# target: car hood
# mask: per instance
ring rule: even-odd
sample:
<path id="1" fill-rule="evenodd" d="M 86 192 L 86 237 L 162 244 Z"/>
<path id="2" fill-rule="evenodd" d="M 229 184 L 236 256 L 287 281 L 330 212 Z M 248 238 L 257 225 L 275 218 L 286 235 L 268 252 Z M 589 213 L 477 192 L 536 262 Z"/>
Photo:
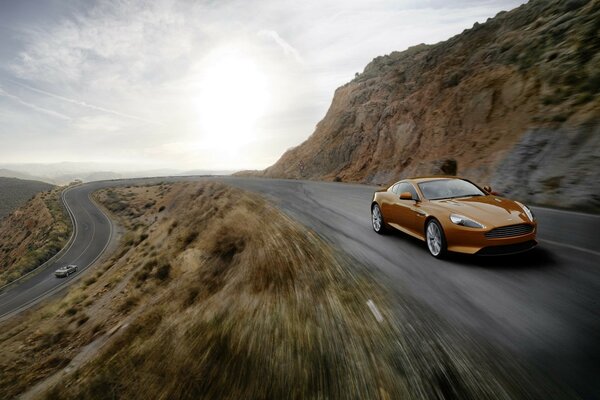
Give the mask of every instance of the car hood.
<path id="1" fill-rule="evenodd" d="M 487 228 L 510 225 L 526 222 L 530 222 L 523 210 L 517 203 L 511 200 L 491 195 L 485 196 L 476 196 L 464 198 L 441 200 L 435 200 L 434 202 L 443 207 L 451 213 L 456 213 L 475 220 L 485 225 Z"/>

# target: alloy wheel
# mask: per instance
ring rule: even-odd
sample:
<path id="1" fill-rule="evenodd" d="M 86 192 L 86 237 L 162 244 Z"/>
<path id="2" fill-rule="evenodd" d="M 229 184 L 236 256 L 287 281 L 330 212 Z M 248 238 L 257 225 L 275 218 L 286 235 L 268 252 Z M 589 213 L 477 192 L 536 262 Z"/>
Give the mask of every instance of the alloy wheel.
<path id="1" fill-rule="evenodd" d="M 431 220 L 427 227 L 427 231 L 426 235 L 427 239 L 427 245 L 430 252 L 433 256 L 438 257 L 442 252 L 443 246 L 443 242 L 442 233 L 437 223 Z"/>

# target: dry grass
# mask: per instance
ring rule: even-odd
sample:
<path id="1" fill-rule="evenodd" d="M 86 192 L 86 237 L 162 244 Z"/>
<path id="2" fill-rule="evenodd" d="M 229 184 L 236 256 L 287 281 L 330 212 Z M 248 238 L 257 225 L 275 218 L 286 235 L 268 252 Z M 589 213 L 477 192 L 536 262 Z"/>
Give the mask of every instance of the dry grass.
<path id="1" fill-rule="evenodd" d="M 87 287 L 84 282 L 73 288 L 65 299 L 54 302 L 3 328 L 0 345 L 0 397 L 11 397 L 52 372 L 58 371 L 86 345 L 103 336 L 111 339 L 80 368 L 45 393 L 44 398 L 63 399 L 121 398 L 126 399 L 270 399 L 319 398 L 354 399 L 418 399 L 553 398 L 548 386 L 537 385 L 523 368 L 506 357 L 482 348 L 446 332 L 446 328 L 431 312 L 409 300 L 391 304 L 389 291 L 370 276 L 363 267 L 326 244 L 322 239 L 288 218 L 256 196 L 213 183 L 117 189 L 112 194 L 100 193 L 97 199 L 116 205 L 115 212 L 127 223 L 129 232 L 148 234 L 144 242 L 129 241 L 125 234 L 119 255 L 99 267 L 103 273 Z M 366 305 L 372 299 L 384 317 L 379 323 Z M 30 360 L 36 350 L 45 352 L 47 358 Z M 28 326 L 37 326 L 38 334 L 33 336 Z M 143 206 L 154 199 L 152 207 Z"/>

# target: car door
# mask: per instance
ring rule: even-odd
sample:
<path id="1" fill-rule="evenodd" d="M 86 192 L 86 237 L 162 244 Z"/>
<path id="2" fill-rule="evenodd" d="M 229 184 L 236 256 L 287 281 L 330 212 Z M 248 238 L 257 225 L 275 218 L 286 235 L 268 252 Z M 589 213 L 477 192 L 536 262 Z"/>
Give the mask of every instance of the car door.
<path id="1" fill-rule="evenodd" d="M 415 235 L 422 238 L 424 235 L 424 227 L 425 221 L 427 214 L 422 208 L 423 203 L 414 186 L 412 183 L 408 183 L 408 192 L 410 192 L 414 200 L 410 205 L 410 208 L 412 212 L 412 217 L 408 221 L 408 229 Z"/>
<path id="2" fill-rule="evenodd" d="M 389 224 L 397 224 L 395 212 L 395 208 L 396 202 L 398 196 L 398 192 L 399 182 L 390 187 L 387 192 L 382 195 L 380 199 L 380 205 L 385 221 Z"/>
<path id="3" fill-rule="evenodd" d="M 412 184 L 408 182 L 401 182 L 393 188 L 394 194 L 394 200 L 390 207 L 390 223 L 397 225 L 396 227 L 407 233 L 421 237 L 423 234 L 421 228 L 423 224 L 425 214 L 419 209 L 418 195 Z M 407 192 L 411 193 L 413 199 L 400 199 L 400 193 Z"/>

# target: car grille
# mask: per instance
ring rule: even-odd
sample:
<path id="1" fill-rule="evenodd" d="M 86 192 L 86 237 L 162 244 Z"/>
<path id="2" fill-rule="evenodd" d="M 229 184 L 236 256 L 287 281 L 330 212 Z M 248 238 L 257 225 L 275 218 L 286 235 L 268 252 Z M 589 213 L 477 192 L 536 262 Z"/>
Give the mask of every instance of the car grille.
<path id="1" fill-rule="evenodd" d="M 514 237 L 528 234 L 534 231 L 534 226 L 527 224 L 515 224 L 517 225 L 512 225 L 495 228 L 485 233 L 485 238 L 503 238 Z"/>

